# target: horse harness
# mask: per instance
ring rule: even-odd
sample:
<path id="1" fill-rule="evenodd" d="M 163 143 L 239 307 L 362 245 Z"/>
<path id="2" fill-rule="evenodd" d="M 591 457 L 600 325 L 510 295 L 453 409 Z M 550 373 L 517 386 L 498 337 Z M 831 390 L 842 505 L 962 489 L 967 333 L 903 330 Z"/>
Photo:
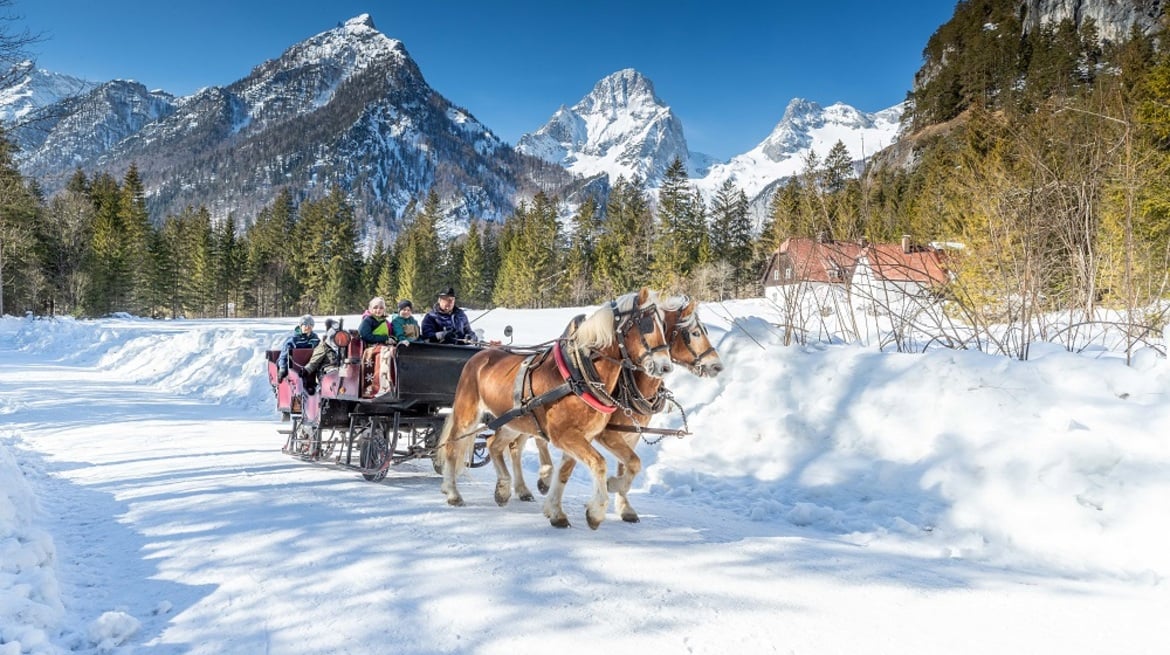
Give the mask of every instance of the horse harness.
<path id="1" fill-rule="evenodd" d="M 644 362 L 658 351 L 668 349 L 669 338 L 662 346 L 650 346 L 645 335 L 653 329 L 658 309 L 653 304 L 621 312 L 611 300 L 615 319 L 621 370 L 615 390 L 611 395 L 602 385 L 592 359 L 576 348 L 569 348 L 567 354 L 565 346 L 584 318 L 581 314 L 572 320 L 562 336 L 553 342 L 551 347 L 528 355 L 521 364 L 514 380 L 513 393 L 513 408 L 486 424 L 486 429 L 494 431 L 521 416 L 532 415 L 540 438 L 549 439 L 534 412 L 536 408 L 556 401 L 570 394 L 575 394 L 590 407 L 604 414 L 611 414 L 620 408 L 628 416 L 638 414 L 647 416 L 661 411 L 667 399 L 683 410 L 663 386 L 651 400 L 646 398 L 637 387 L 633 373 L 644 369 Z M 545 362 L 551 353 L 564 382 L 538 396 L 532 386 L 531 373 Z M 625 338 L 629 330 L 636 324 L 644 352 L 635 364 L 625 345 Z M 610 426 L 606 429 L 676 435 L 690 434 L 688 430 L 669 430 L 641 427 L 635 421 L 634 426 Z M 689 334 L 685 340 L 689 349 Z"/>

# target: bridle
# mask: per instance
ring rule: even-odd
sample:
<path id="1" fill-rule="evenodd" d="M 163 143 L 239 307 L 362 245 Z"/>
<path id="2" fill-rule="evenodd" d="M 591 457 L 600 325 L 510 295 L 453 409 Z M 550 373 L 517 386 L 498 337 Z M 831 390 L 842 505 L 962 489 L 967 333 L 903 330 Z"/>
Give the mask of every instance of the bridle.
<path id="1" fill-rule="evenodd" d="M 615 301 L 609 301 L 614 315 L 615 328 L 622 365 L 625 368 L 647 372 L 645 361 L 661 351 L 668 351 L 670 340 L 666 338 L 662 315 L 654 303 L 642 306 L 637 305 L 626 311 L 619 310 Z M 625 344 L 629 331 L 636 327 L 638 331 L 638 337 L 644 351 L 635 363 Z M 663 335 L 663 344 L 651 347 L 645 335 L 656 331 Z"/>
<path id="2" fill-rule="evenodd" d="M 699 320 L 696 312 L 692 312 L 685 320 L 676 322 L 668 339 L 668 343 L 672 343 L 676 336 L 681 336 L 685 347 L 693 358 L 691 362 L 686 365 L 693 369 L 701 367 L 703 358 L 717 354 L 714 346 L 710 344 L 704 352 L 698 353 L 692 344 L 691 328 L 697 326 L 702 336 L 707 337 L 708 333 L 705 325 Z M 681 364 L 684 362 L 675 362 Z"/>

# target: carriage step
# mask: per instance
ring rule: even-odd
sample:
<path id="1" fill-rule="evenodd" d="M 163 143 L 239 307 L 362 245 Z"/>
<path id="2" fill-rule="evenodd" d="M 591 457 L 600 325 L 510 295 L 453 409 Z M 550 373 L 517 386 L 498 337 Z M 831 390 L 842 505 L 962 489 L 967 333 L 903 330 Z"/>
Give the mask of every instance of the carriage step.
<path id="1" fill-rule="evenodd" d="M 278 429 L 276 433 L 284 435 L 289 435 L 293 434 L 293 430 L 291 429 Z"/>

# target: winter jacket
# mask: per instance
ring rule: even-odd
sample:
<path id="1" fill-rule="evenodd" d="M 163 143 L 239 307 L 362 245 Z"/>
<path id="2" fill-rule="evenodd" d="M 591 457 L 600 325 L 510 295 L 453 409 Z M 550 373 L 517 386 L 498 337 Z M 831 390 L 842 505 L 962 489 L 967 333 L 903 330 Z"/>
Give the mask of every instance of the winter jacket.
<path id="1" fill-rule="evenodd" d="M 368 345 L 383 344 L 394 344 L 395 342 L 390 332 L 390 326 L 385 317 L 379 318 L 371 314 L 365 314 L 359 327 L 359 335 L 364 344 Z"/>
<path id="2" fill-rule="evenodd" d="M 290 356 L 291 350 L 301 348 L 315 348 L 320 342 L 320 337 L 314 332 L 306 336 L 302 331 L 299 325 L 294 331 L 292 335 L 287 338 L 281 350 L 278 360 L 278 369 L 287 370 Z"/>
<path id="3" fill-rule="evenodd" d="M 441 343 L 454 344 L 463 341 L 476 341 L 476 335 L 472 330 L 468 319 L 464 311 L 458 307 L 454 307 L 449 314 L 441 312 L 437 304 L 426 314 L 421 325 L 421 335 L 423 340 Z M 444 333 L 442 337 L 437 336 L 440 332 Z"/>
<path id="4" fill-rule="evenodd" d="M 421 331 L 419 323 L 413 316 L 409 317 L 404 317 L 400 315 L 395 315 L 391 322 L 392 333 L 395 339 L 400 342 L 407 341 L 415 341 L 420 337 Z"/>

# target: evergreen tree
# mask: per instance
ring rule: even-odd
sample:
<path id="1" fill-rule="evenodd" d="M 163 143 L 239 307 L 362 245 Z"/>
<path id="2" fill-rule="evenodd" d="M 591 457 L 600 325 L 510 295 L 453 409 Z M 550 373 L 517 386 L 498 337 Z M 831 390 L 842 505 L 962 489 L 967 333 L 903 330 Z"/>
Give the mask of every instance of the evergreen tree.
<path id="1" fill-rule="evenodd" d="M 40 266 L 34 248 L 37 238 L 39 217 L 36 197 L 26 185 L 13 160 L 13 147 L 4 133 L 0 130 L 0 316 L 7 311 L 36 309 L 36 299 L 43 284 Z"/>
<path id="2" fill-rule="evenodd" d="M 655 232 L 651 283 L 662 290 L 677 291 L 685 287 L 684 283 L 700 263 L 701 256 L 705 256 L 707 235 L 704 203 L 690 184 L 682 160 L 676 157 L 666 171 L 658 196 L 658 218 Z"/>
<path id="3" fill-rule="evenodd" d="M 92 246 L 86 268 L 90 283 L 87 288 L 83 302 L 83 310 L 87 315 L 98 316 L 128 309 L 127 301 L 132 284 L 123 239 L 125 229 L 121 219 L 119 186 L 115 179 L 108 174 L 102 173 L 92 180 L 90 196 L 95 208 Z"/>
<path id="4" fill-rule="evenodd" d="M 596 201 L 592 198 L 587 198 L 582 204 L 572 218 L 565 272 L 565 284 L 564 295 L 570 304 L 579 305 L 593 304 L 598 298 L 592 283 L 597 260 L 597 242 L 600 224 Z"/>
<path id="5" fill-rule="evenodd" d="M 149 291 L 152 286 L 151 274 L 154 267 L 150 259 L 150 246 L 153 231 L 146 205 L 145 189 L 136 164 L 132 163 L 123 178 L 117 210 L 117 223 L 121 229 L 121 259 L 124 263 L 128 290 L 125 309 L 139 315 L 150 316 L 154 314 Z"/>
<path id="6" fill-rule="evenodd" d="M 748 215 L 748 200 L 743 190 L 737 188 L 733 180 L 728 179 L 723 183 L 713 199 L 711 213 L 712 218 L 711 241 L 712 256 L 715 261 L 723 262 L 730 266 L 733 273 L 733 287 L 732 292 L 738 294 L 757 270 L 752 255 L 751 219 Z"/>
<path id="7" fill-rule="evenodd" d="M 555 304 L 563 271 L 559 243 L 559 229 L 554 201 L 541 192 L 534 197 L 531 207 L 523 202 L 506 222 L 500 239 L 500 266 L 492 300 L 495 305 L 513 307 L 545 307 Z"/>
<path id="8" fill-rule="evenodd" d="M 404 234 L 400 235 L 401 245 L 398 252 L 398 298 L 409 298 L 430 304 L 437 296 L 442 287 L 446 286 L 445 281 L 436 279 L 438 273 L 440 257 L 438 242 L 438 226 L 440 218 L 440 204 L 437 192 L 431 189 L 420 211 L 409 220 Z"/>
<path id="9" fill-rule="evenodd" d="M 614 297 L 648 285 L 653 267 L 654 231 L 654 218 L 645 194 L 644 181 L 639 178 L 627 180 L 622 175 L 615 182 L 606 205 L 606 213 L 597 245 L 597 268 L 595 272 L 596 286 L 603 296 Z"/>
<path id="10" fill-rule="evenodd" d="M 479 221 L 472 221 L 469 226 L 465 241 L 462 250 L 462 257 L 458 288 L 465 299 L 466 304 L 481 307 L 488 304 L 489 297 L 485 277 L 485 265 L 483 245 Z"/>

